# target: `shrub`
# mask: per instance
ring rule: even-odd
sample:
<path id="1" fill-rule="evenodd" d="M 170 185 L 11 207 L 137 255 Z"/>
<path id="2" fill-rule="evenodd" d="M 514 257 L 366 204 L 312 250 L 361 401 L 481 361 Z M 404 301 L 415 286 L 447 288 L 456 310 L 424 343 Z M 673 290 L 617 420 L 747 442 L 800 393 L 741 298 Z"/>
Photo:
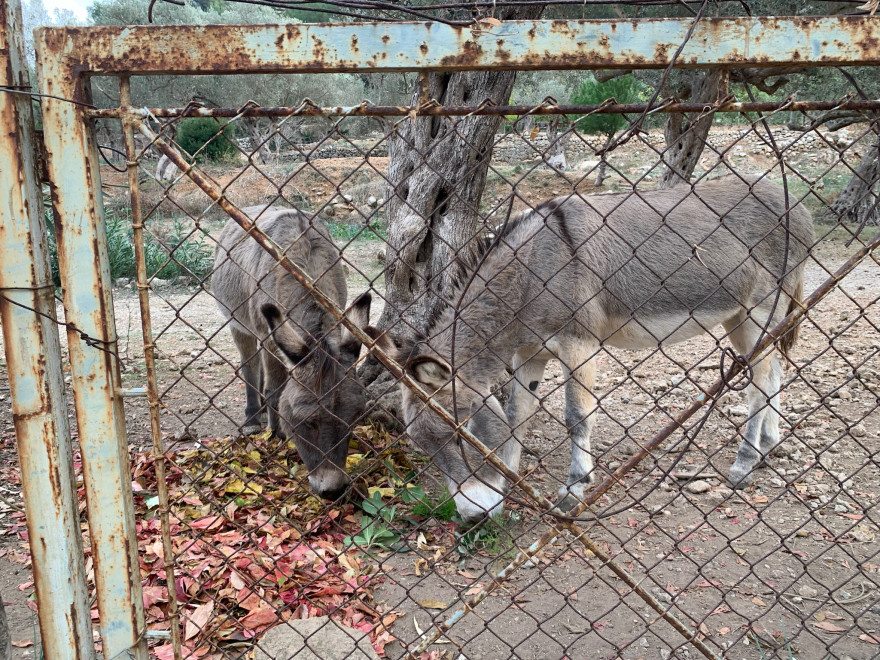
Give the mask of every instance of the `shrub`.
<path id="1" fill-rule="evenodd" d="M 206 118 L 189 118 L 182 121 L 178 130 L 176 142 L 183 150 L 195 156 L 198 162 L 209 161 L 216 162 L 228 157 L 235 153 L 237 149 L 231 141 L 235 135 L 234 125 L 218 123 L 215 119 L 204 117 Z"/>
<path id="2" fill-rule="evenodd" d="M 631 74 L 600 83 L 592 79 L 583 82 L 571 98 L 571 103 L 578 105 L 598 105 L 611 98 L 615 99 L 617 103 L 624 104 L 636 102 L 639 97 L 639 83 Z M 624 115 L 597 113 L 587 116 L 572 115 L 572 119 L 578 119 L 576 125 L 579 131 L 586 134 L 612 136 L 627 125 L 628 121 Z"/>
<path id="3" fill-rule="evenodd" d="M 202 280 L 211 272 L 213 265 L 213 250 L 202 235 L 194 239 L 179 220 L 175 220 L 173 225 L 161 238 L 145 231 L 145 256 L 148 278 L 171 279 L 182 275 Z M 130 216 L 109 212 L 105 213 L 108 256 L 112 279 L 125 278 L 136 279 L 136 265 L 133 235 Z M 51 211 L 46 211 L 47 240 L 52 281 L 57 286 L 61 286 L 56 236 Z"/>

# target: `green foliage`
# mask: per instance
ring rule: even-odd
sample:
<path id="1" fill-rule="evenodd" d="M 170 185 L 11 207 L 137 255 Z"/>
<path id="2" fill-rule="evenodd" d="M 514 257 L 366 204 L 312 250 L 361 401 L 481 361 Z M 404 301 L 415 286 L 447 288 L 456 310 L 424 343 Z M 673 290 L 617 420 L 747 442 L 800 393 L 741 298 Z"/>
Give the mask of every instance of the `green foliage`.
<path id="1" fill-rule="evenodd" d="M 336 223 L 328 222 L 327 225 L 329 231 L 334 240 L 341 242 L 347 243 L 354 240 L 373 241 L 378 240 L 387 241 L 387 229 L 382 222 L 375 220 L 366 225 L 358 223 L 353 224 L 345 223 Z"/>
<path id="2" fill-rule="evenodd" d="M 463 528 L 455 533 L 456 541 L 456 551 L 462 555 L 471 555 L 480 551 L 495 555 L 503 554 L 513 549 L 513 540 L 511 534 L 506 528 L 504 518 L 497 516 L 487 519 L 482 523 L 469 528 Z M 507 520 L 513 523 L 519 519 L 510 513 Z"/>
<path id="3" fill-rule="evenodd" d="M 368 499 L 364 500 L 361 505 L 365 515 L 361 518 L 362 528 L 357 535 L 345 537 L 344 542 L 346 547 L 355 546 L 362 551 L 366 551 L 375 548 L 386 550 L 394 549 L 394 545 L 400 543 L 400 536 L 390 525 L 394 519 L 397 507 L 385 504 L 382 499 L 381 493 L 377 491 Z"/>
<path id="4" fill-rule="evenodd" d="M 180 124 L 176 140 L 178 145 L 188 153 L 194 155 L 198 162 L 210 161 L 216 162 L 229 157 L 236 152 L 236 148 L 231 141 L 235 134 L 234 126 L 230 124 L 223 125 L 210 117 L 184 119 Z"/>
<path id="5" fill-rule="evenodd" d="M 436 500 L 425 494 L 423 489 L 420 486 L 410 491 L 418 491 L 413 493 L 416 499 L 415 503 L 412 510 L 413 515 L 428 518 L 432 517 L 439 521 L 451 521 L 457 514 L 457 508 L 454 500 L 445 488 L 440 497 Z"/>
<path id="6" fill-rule="evenodd" d="M 194 240 L 181 221 L 176 220 L 170 230 L 161 238 L 145 232 L 145 256 L 148 278 L 171 279 L 180 276 L 188 276 L 202 280 L 211 272 L 213 261 L 213 251 L 202 236 Z M 106 222 L 107 244 L 112 279 L 136 277 L 136 265 L 133 236 L 130 217 L 107 212 Z M 51 213 L 47 213 L 48 240 L 49 256 L 53 282 L 60 287 L 57 245 L 52 222 Z"/>
<path id="7" fill-rule="evenodd" d="M 611 98 L 622 104 L 638 102 L 639 98 L 639 83 L 631 74 L 600 83 L 592 78 L 583 82 L 571 98 L 571 103 L 579 105 L 598 105 Z M 598 113 L 591 115 L 572 115 L 571 119 L 576 120 L 576 126 L 580 132 L 587 134 L 611 136 L 626 126 L 628 122 L 624 116 L 619 114 L 610 114 Z"/>

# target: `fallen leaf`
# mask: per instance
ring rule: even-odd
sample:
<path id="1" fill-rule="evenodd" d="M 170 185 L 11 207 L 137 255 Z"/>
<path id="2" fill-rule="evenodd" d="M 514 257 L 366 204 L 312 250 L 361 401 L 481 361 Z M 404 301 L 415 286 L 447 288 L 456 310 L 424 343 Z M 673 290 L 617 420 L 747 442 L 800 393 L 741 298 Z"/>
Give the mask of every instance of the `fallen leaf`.
<path id="1" fill-rule="evenodd" d="M 500 27 L 502 24 L 501 20 L 491 17 L 480 18 L 478 22 L 489 24 L 496 27 Z"/>
<path id="2" fill-rule="evenodd" d="M 846 632 L 846 628 L 843 628 L 832 623 L 827 621 L 823 621 L 821 622 L 811 622 L 811 625 L 822 630 L 833 633 L 839 633 Z"/>
<path id="3" fill-rule="evenodd" d="M 859 639 L 868 643 L 876 645 L 880 645 L 880 635 L 866 634 L 859 635 Z"/>
<path id="4" fill-rule="evenodd" d="M 721 627 L 723 628 L 719 628 L 717 632 L 720 636 L 724 636 L 730 632 L 730 628 L 728 627 Z"/>
<path id="5" fill-rule="evenodd" d="M 188 617 L 185 628 L 185 640 L 188 640 L 196 636 L 205 627 L 213 612 L 214 606 L 214 602 L 210 601 L 197 607 Z"/>
<path id="6" fill-rule="evenodd" d="M 16 641 L 12 641 L 12 645 L 18 648 L 25 648 L 29 647 L 33 645 L 33 639 L 26 639 L 28 640 Z"/>
<path id="7" fill-rule="evenodd" d="M 752 598 L 752 602 L 757 605 L 764 607 L 766 607 L 766 603 L 759 597 L 755 596 L 756 597 Z"/>
<path id="8" fill-rule="evenodd" d="M 419 605 L 427 609 L 432 609 L 443 610 L 448 607 L 448 603 L 443 602 L 438 600 L 429 598 L 418 601 Z"/>

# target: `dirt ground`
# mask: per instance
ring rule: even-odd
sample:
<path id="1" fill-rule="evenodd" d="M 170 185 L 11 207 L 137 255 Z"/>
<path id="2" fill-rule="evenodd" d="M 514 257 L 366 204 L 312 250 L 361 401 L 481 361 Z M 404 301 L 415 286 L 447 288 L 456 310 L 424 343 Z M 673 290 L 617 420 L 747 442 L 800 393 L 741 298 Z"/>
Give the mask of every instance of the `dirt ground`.
<path id="1" fill-rule="evenodd" d="M 785 441 L 749 489 L 733 493 L 723 480 L 734 457 L 744 416 L 745 395 L 730 391 L 711 415 L 697 414 L 598 503 L 584 529 L 651 594 L 725 658 L 832 658 L 866 660 L 880 653 L 880 458 L 880 369 L 877 365 L 880 279 L 877 263 L 868 259 L 808 316 L 786 375 L 782 399 Z M 606 567 L 569 536 L 562 535 L 449 631 L 446 644 L 433 645 L 431 658 L 621 658 L 625 660 L 697 657 L 696 651 Z M 208 287 L 175 283 L 153 288 L 150 312 L 157 346 L 163 432 L 172 452 L 202 440 L 235 434 L 244 409 L 244 386 L 235 374 L 238 358 Z M 385 647 L 389 657 L 398 659 L 429 625 L 449 617 L 515 555 L 547 530 L 545 520 L 513 500 L 507 516 L 481 544 L 456 548 L 455 525 L 442 520 L 424 520 L 425 540 L 409 553 L 379 552 L 379 577 L 373 593 L 375 602 L 402 613 L 391 630 L 400 642 Z M 606 349 L 600 357 L 592 447 L 601 471 L 613 471 L 718 377 L 720 352 L 713 337 L 705 337 L 652 353 Z M 569 451 L 564 424 L 561 370 L 551 367 L 538 391 L 546 397 L 529 430 L 523 468 L 532 484 L 553 495 L 568 471 Z M 23 521 L 12 506 L 0 504 L 0 589 L 15 641 L 21 644 L 37 638 L 35 617 L 27 605 L 31 578 L 20 549 Z M 138 300 L 130 285 L 113 290 L 124 386 L 143 387 L 145 378 Z M 363 159 L 328 159 L 293 183 L 314 207 L 327 207 L 340 179 L 349 180 Z M 379 240 L 340 241 L 349 267 L 350 297 L 370 286 L 383 293 Z M 0 374 L 0 431 L 4 499 L 21 506 L 5 368 Z M 809 293 L 858 248 L 845 246 L 845 233 L 837 229 L 816 246 L 806 269 Z M 147 450 L 152 444 L 146 400 L 126 398 L 126 418 L 131 451 Z M 272 188 L 250 171 L 232 191 L 242 204 L 271 202 Z M 539 172 L 516 186 L 523 199 L 545 199 L 566 184 Z M 199 208 L 199 194 L 180 182 L 177 202 L 185 208 Z M 375 177 L 366 177 L 355 192 L 362 199 L 377 189 Z M 426 465 L 425 488 L 436 495 L 437 474 Z M 504 177 L 490 178 L 490 193 L 504 196 Z M 202 226 L 215 236 L 223 220 L 213 216 Z M 15 647 L 16 658 L 33 657 L 34 645 Z M 640 154 L 631 152 L 618 167 L 633 167 Z M 758 155 L 750 155 L 751 169 L 769 167 Z M 684 439 L 699 420 L 703 424 L 691 442 Z M 108 206 L 125 204 L 114 188 Z M 388 160 L 374 159 L 374 170 L 383 172 Z M 691 478 L 665 478 L 672 466 L 676 474 Z M 146 204 L 165 204 L 158 195 Z"/>

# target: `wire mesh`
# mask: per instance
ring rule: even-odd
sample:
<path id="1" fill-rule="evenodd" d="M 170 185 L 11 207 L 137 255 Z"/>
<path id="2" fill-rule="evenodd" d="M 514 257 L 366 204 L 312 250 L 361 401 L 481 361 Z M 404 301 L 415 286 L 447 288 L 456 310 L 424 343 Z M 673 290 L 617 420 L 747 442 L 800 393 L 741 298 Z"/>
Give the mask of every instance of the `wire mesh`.
<path id="1" fill-rule="evenodd" d="M 332 648 L 422 658 L 545 657 L 871 657 L 879 641 L 877 582 L 877 292 L 874 266 L 876 175 L 863 166 L 877 149 L 876 119 L 867 109 L 846 129 L 827 131 L 822 110 L 791 110 L 791 128 L 750 114 L 716 114 L 690 183 L 654 192 L 675 155 L 658 129 L 642 129 L 608 151 L 606 138 L 583 133 L 577 114 L 541 116 L 552 101 L 502 120 L 488 143 L 477 141 L 474 116 L 308 118 L 250 107 L 198 119 L 128 115 L 130 177 L 102 168 L 106 188 L 105 208 L 124 241 L 130 220 L 143 235 L 135 281 L 117 281 L 117 322 L 135 338 L 140 324 L 126 288 L 144 295 L 142 340 L 154 360 L 151 404 L 158 421 L 150 431 L 149 405 L 128 400 L 148 625 L 157 657 L 290 656 L 296 638 L 321 658 Z M 371 323 L 370 337 L 460 425 L 458 433 L 362 350 L 355 329 Z M 451 178 L 443 167 L 452 149 L 464 150 L 473 165 Z M 732 489 L 730 470 L 745 438 L 745 463 L 750 481 Z M 801 336 L 777 372 L 770 365 L 775 347 L 791 343 L 795 320 Z M 853 175 L 871 177 L 855 202 L 845 194 Z M 429 121 L 436 139 L 424 148 L 413 125 Z M 229 209 L 256 223 L 249 235 L 229 218 Z M 322 302 L 292 272 L 304 273 L 324 295 Z M 576 510 L 545 510 L 558 497 Z M 474 436 L 494 452 L 489 458 L 471 445 Z M 702 215 L 712 225 L 692 241 Z M 748 220 L 728 230 L 746 204 Z M 347 313 L 344 323 L 327 310 L 334 305 Z M 704 111 L 691 111 L 686 124 L 695 126 Z M 774 447 L 776 415 L 783 440 Z"/>

